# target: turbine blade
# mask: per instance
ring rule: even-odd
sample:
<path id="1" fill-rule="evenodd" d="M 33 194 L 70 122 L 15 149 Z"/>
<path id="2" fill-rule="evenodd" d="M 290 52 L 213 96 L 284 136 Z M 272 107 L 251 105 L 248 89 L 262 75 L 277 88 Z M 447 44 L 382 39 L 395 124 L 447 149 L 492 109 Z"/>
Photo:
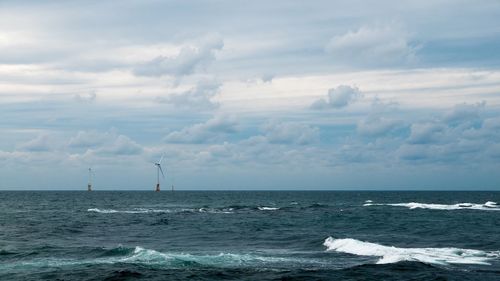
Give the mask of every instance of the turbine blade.
<path id="1" fill-rule="evenodd" d="M 162 175 L 163 179 L 165 179 L 165 176 L 163 171 L 161 165 L 158 165 L 159 168 Z"/>
<path id="2" fill-rule="evenodd" d="M 164 157 L 164 155 L 162 155 L 158 163 L 158 164 L 162 164 L 161 163 Z"/>

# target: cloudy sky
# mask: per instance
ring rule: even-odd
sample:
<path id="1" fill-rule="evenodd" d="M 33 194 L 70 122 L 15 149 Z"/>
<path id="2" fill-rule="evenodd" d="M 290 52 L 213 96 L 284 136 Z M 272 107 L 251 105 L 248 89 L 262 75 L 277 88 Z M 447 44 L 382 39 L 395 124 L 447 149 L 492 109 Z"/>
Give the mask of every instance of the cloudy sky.
<path id="1" fill-rule="evenodd" d="M 156 173 L 153 163 L 164 153 L 167 176 L 163 186 L 174 184 L 182 189 L 500 189 L 500 1 L 422 1 L 123 1 L 0 1 L 0 189 L 86 189 L 87 167 L 95 169 L 95 189 L 128 189 L 153 190 Z"/>

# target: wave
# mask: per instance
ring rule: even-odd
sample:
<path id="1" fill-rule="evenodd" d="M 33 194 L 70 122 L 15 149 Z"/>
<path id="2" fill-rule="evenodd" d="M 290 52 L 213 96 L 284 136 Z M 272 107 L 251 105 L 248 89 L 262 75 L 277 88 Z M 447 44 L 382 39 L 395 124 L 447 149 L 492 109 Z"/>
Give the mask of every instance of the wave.
<path id="1" fill-rule="evenodd" d="M 133 264 L 153 266 L 169 268 L 200 267 L 218 267 L 222 268 L 241 267 L 257 267 L 263 265 L 278 264 L 287 265 L 295 263 L 299 264 L 310 263 L 318 263 L 318 261 L 309 259 L 274 256 L 266 256 L 254 254 L 241 254 L 229 253 L 207 254 L 171 253 L 165 253 L 154 250 L 142 248 L 138 246 L 134 248 L 126 248 L 120 247 L 106 250 L 98 256 L 94 258 L 82 259 L 65 259 L 47 258 L 28 261 L 19 261 L 15 263 L 6 263 L 0 264 L 0 271 L 15 270 L 24 270 L 28 267 L 58 267 L 82 265 L 117 264 Z"/>
<path id="2" fill-rule="evenodd" d="M 416 261 L 431 264 L 439 264 L 443 265 L 450 264 L 475 264 L 490 265 L 488 261 L 500 258 L 500 251 L 495 251 L 489 252 L 478 250 L 454 248 L 400 248 L 392 246 L 386 246 L 374 243 L 366 242 L 350 238 L 342 239 L 336 239 L 329 237 L 322 243 L 327 249 L 327 251 L 333 251 L 352 254 L 362 256 L 369 256 L 380 257 L 376 264 L 381 264 L 394 263 L 402 261 Z"/>
<path id="3" fill-rule="evenodd" d="M 93 212 L 105 214 L 119 213 L 130 214 L 134 214 L 157 213 L 179 213 L 183 212 L 198 213 L 222 213 L 226 214 L 233 213 L 233 209 L 229 208 L 218 209 L 212 208 L 193 208 L 171 209 L 158 209 L 136 208 L 128 210 L 103 209 L 95 208 L 90 208 L 86 210 L 89 212 Z"/>
<path id="4" fill-rule="evenodd" d="M 271 211 L 278 210 L 281 208 L 275 207 L 267 207 L 263 206 L 263 207 L 260 206 L 256 208 L 259 210 L 264 211 Z"/>
<path id="5" fill-rule="evenodd" d="M 115 213 L 139 214 L 144 213 L 168 213 L 172 212 L 172 210 L 166 209 L 154 209 L 136 208 L 129 210 L 123 210 L 107 209 L 91 208 L 86 211 L 91 212 L 93 212 L 106 214 Z"/>
<path id="6" fill-rule="evenodd" d="M 374 203 L 368 202 L 362 205 L 365 206 L 387 206 L 406 207 L 410 209 L 416 209 L 420 208 L 423 209 L 446 210 L 461 210 L 465 209 L 495 211 L 500 211 L 500 206 L 495 202 L 489 201 L 483 204 L 466 203 L 450 204 L 434 204 L 413 202 L 405 203 L 388 203 L 384 204 L 380 203 Z"/>

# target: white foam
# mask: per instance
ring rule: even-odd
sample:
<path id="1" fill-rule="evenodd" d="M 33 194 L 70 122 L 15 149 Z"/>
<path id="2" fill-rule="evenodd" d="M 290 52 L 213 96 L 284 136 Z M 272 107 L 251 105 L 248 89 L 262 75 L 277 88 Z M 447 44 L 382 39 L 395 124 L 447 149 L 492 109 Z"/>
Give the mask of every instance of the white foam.
<path id="1" fill-rule="evenodd" d="M 293 261 L 292 259 L 280 257 L 261 256 L 249 254 L 220 253 L 216 254 L 197 255 L 186 253 L 164 253 L 153 250 L 145 249 L 141 247 L 136 247 L 132 255 L 118 260 L 117 262 L 130 263 L 161 264 L 173 264 L 181 262 L 195 263 L 207 266 L 234 266 L 244 264 L 264 263 L 287 262 Z"/>
<path id="2" fill-rule="evenodd" d="M 434 204 L 413 202 L 405 203 L 389 203 L 385 204 L 379 203 L 366 203 L 362 206 L 387 206 L 406 207 L 410 209 L 423 209 L 446 210 L 462 210 L 466 209 L 477 210 L 500 211 L 500 206 L 495 202 L 489 201 L 483 204 L 468 203 L 448 204 Z"/>
<path id="3" fill-rule="evenodd" d="M 272 211 L 279 210 L 279 208 L 277 207 L 260 207 L 259 205 L 258 209 L 262 211 Z"/>
<path id="4" fill-rule="evenodd" d="M 62 259 L 50 258 L 36 259 L 29 261 L 25 261 L 10 263 L 0 263 L 0 271 L 4 272 L 10 270 L 24 270 L 28 267 L 60 267 L 78 265 L 113 264 L 120 263 L 150 265 L 161 267 L 173 268 L 199 265 L 204 266 L 221 267 L 225 268 L 229 267 L 250 266 L 260 266 L 263 264 L 288 264 L 292 263 L 303 264 L 314 264 L 321 263 L 321 261 L 312 259 L 257 255 L 250 253 L 226 253 L 200 254 L 161 252 L 155 250 L 147 249 L 137 246 L 132 253 L 122 256 L 105 257 L 86 259 Z"/>
<path id="5" fill-rule="evenodd" d="M 151 213 L 169 213 L 173 211 L 166 209 L 153 209 L 137 208 L 129 210 L 121 210 L 107 209 L 91 208 L 86 211 L 91 212 L 102 213 L 106 214 L 113 213 L 123 213 L 132 214 Z"/>
<path id="6" fill-rule="evenodd" d="M 200 208 L 199 207 L 198 212 L 205 213 L 225 214 L 230 214 L 234 213 L 233 210 L 233 208 L 215 209 L 211 208 Z"/>
<path id="7" fill-rule="evenodd" d="M 117 213 L 132 214 L 156 213 L 168 213 L 189 212 L 195 213 L 197 212 L 204 213 L 225 214 L 229 214 L 234 212 L 232 208 L 223 209 L 203 208 L 191 209 L 193 208 L 173 209 L 155 209 L 141 208 L 137 208 L 126 210 L 104 209 L 95 208 L 91 208 L 86 211 L 93 212 L 105 214 Z"/>
<path id="8" fill-rule="evenodd" d="M 366 242 L 350 238 L 342 239 L 336 239 L 329 237 L 324 241 L 323 245 L 327 247 L 327 251 L 333 251 L 352 254 L 362 256 L 369 256 L 380 257 L 376 264 L 381 264 L 394 263 L 402 261 L 415 261 L 432 264 L 478 264 L 489 265 L 488 261 L 500 258 L 500 251 L 487 252 L 479 250 L 464 249 L 456 248 L 401 248 L 390 246 L 386 246 L 374 243 Z"/>
<path id="9" fill-rule="evenodd" d="M 489 201 L 484 204 L 485 207 L 494 208 L 500 208 L 500 206 L 495 202 Z"/>

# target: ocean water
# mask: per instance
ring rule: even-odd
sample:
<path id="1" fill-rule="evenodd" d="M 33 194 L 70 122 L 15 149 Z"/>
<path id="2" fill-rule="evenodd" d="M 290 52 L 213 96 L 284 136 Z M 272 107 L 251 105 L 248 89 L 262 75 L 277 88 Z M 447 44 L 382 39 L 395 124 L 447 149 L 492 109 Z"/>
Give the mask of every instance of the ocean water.
<path id="1" fill-rule="evenodd" d="M 24 192 L 5 192 L 0 192 L 0 280 L 356 280 L 500 280 L 500 205 L 500 192 L 256 192 L 252 191 L 162 192 L 72 192 L 68 191 Z"/>

